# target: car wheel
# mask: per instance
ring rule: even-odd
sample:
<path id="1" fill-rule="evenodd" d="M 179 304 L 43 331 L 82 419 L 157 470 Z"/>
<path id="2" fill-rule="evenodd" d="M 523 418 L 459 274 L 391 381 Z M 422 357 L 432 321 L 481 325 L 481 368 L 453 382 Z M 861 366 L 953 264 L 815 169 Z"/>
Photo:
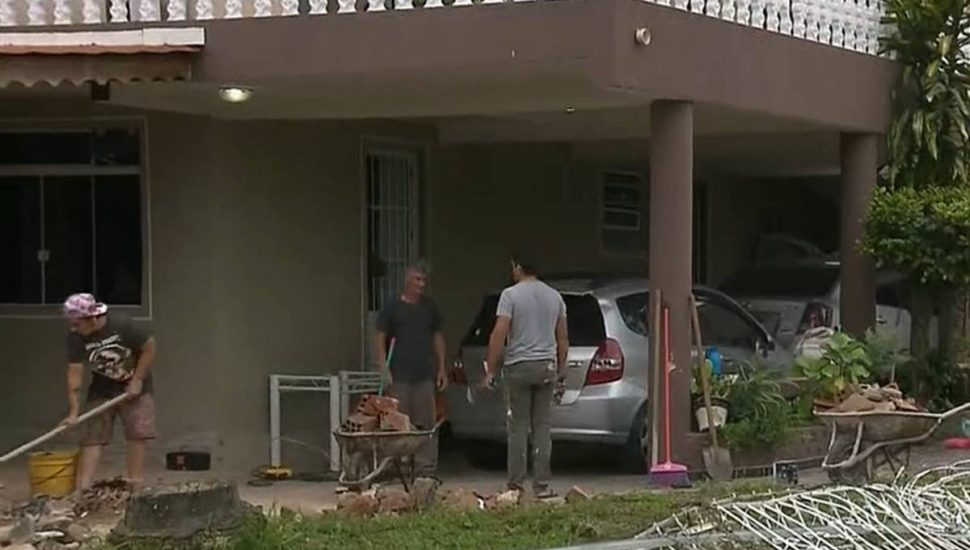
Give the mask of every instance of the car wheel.
<path id="1" fill-rule="evenodd" d="M 637 415 L 630 432 L 630 436 L 623 453 L 624 466 L 630 473 L 641 474 L 648 473 L 650 460 L 650 445 L 651 441 L 650 432 L 650 424 L 645 407 Z"/>
<path id="2" fill-rule="evenodd" d="M 486 470 L 505 470 L 507 462 L 507 455 L 505 447 L 501 444 L 484 441 L 465 440 L 457 443 L 462 449 L 466 459 L 473 467 Z"/>

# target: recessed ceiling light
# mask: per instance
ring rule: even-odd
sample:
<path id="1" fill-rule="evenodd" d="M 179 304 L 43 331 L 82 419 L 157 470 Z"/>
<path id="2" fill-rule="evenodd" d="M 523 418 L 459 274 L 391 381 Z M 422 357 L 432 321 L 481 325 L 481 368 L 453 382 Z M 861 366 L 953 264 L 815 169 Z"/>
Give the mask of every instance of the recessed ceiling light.
<path id="1" fill-rule="evenodd" d="M 222 100 L 232 103 L 241 103 L 250 99 L 254 91 L 250 88 L 232 86 L 219 88 L 219 95 Z"/>
<path id="2" fill-rule="evenodd" d="M 572 114 L 576 112 L 576 109 L 573 107 L 569 107 L 565 108 L 565 113 L 568 114 Z"/>

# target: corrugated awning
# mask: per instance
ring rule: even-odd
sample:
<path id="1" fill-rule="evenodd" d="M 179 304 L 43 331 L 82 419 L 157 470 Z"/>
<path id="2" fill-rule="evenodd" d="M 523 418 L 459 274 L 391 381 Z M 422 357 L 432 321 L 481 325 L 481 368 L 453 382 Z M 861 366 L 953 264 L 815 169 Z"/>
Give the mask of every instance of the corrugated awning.
<path id="1" fill-rule="evenodd" d="M 159 43 L 118 42 L 116 34 L 100 44 L 86 36 L 64 34 L 52 35 L 49 43 L 44 43 L 39 34 L 25 33 L 19 36 L 25 39 L 0 41 L 0 87 L 18 84 L 29 86 L 43 82 L 54 86 L 67 82 L 75 84 L 118 82 L 187 80 L 191 78 L 192 54 L 200 51 L 202 46 L 198 42 L 185 44 Z M 81 39 L 71 43 L 70 38 Z"/>

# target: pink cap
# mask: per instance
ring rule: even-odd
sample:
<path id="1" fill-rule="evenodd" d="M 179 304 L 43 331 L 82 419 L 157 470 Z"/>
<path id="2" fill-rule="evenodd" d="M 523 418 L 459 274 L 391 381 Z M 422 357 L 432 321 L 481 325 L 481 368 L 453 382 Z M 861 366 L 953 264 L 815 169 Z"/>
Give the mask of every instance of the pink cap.
<path id="1" fill-rule="evenodd" d="M 86 293 L 78 293 L 67 298 L 63 306 L 63 313 L 65 317 L 72 319 L 80 319 L 100 316 L 106 314 L 108 310 L 108 305 L 98 302 L 92 294 Z"/>

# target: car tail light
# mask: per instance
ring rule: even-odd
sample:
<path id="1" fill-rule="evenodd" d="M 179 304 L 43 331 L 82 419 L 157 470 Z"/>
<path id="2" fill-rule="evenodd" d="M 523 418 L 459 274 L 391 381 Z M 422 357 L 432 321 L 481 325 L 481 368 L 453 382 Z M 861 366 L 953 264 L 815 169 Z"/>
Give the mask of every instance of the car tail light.
<path id="1" fill-rule="evenodd" d="M 832 327 L 833 313 L 832 308 L 824 304 L 813 302 L 807 305 L 799 326 L 798 333 L 801 334 L 812 329 L 822 327 Z"/>
<path id="2" fill-rule="evenodd" d="M 617 381 L 622 378 L 624 369 L 624 358 L 620 344 L 615 340 L 611 339 L 607 339 L 597 350 L 592 360 L 588 370 L 585 384 L 588 386 L 609 383 Z"/>
<path id="3" fill-rule="evenodd" d="M 463 361 L 460 356 L 455 358 L 449 371 L 449 381 L 454 384 L 463 385 L 467 385 L 467 380 L 464 369 Z"/>

